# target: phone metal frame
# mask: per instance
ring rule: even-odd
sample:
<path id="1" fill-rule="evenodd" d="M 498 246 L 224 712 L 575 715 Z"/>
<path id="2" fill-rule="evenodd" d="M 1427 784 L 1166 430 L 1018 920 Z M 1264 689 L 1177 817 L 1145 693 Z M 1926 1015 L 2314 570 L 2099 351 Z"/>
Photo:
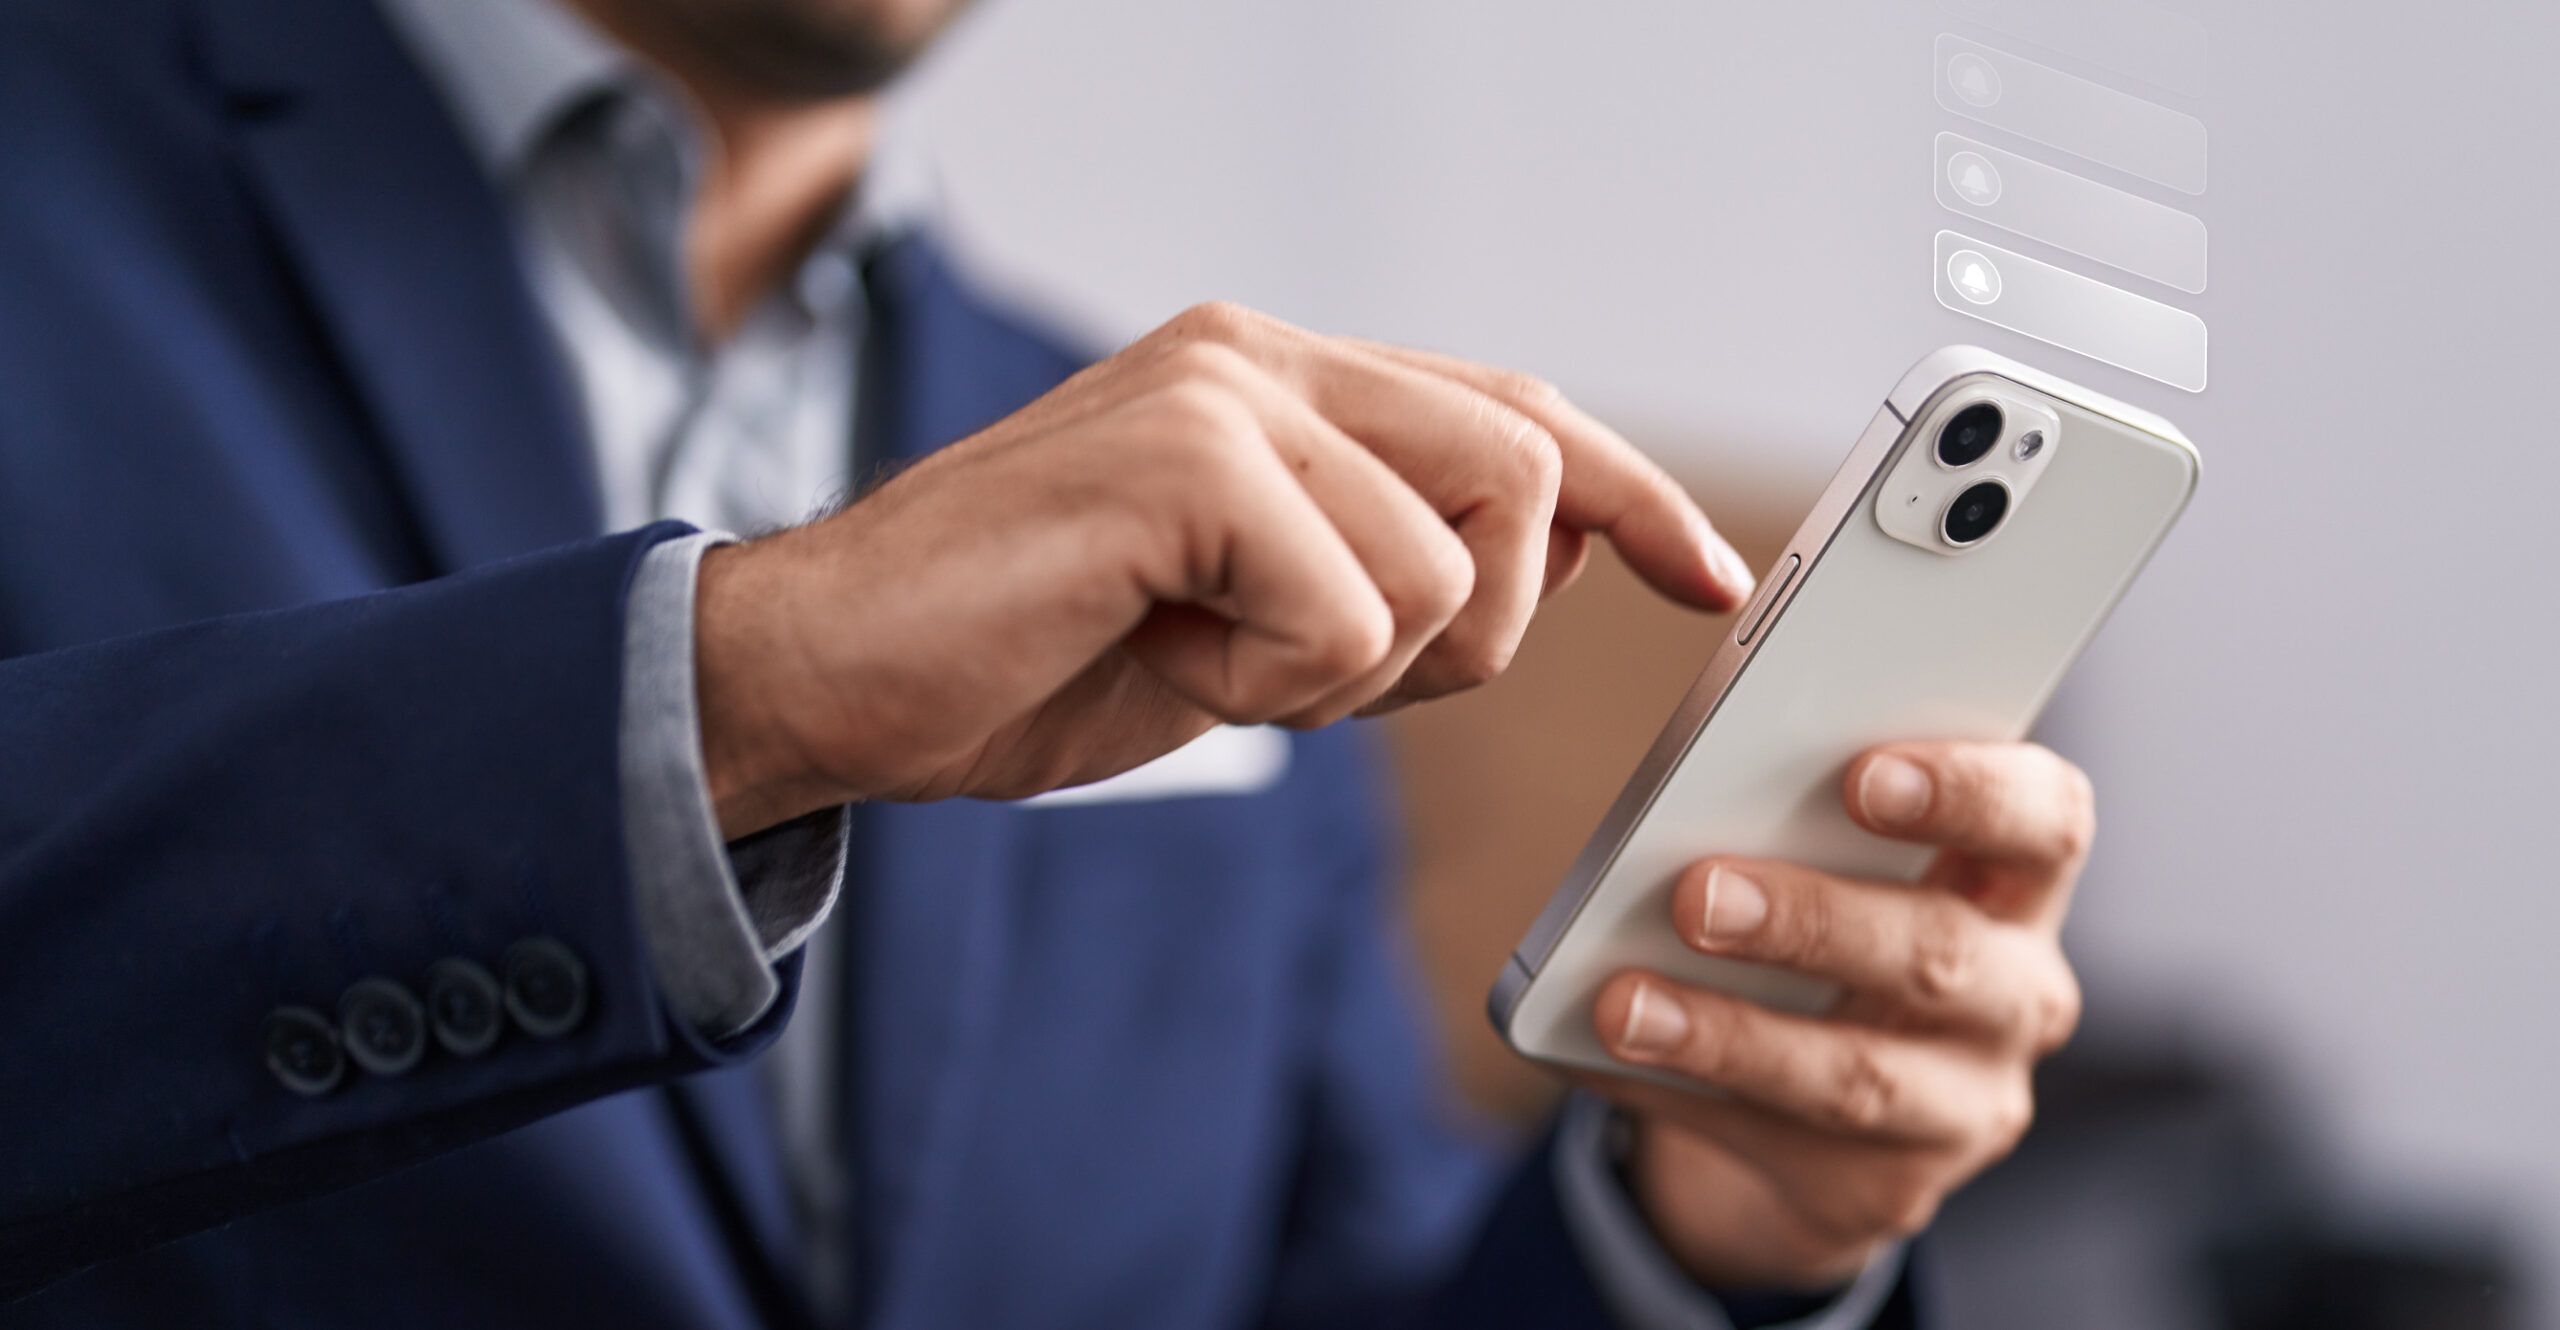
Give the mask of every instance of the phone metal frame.
<path id="1" fill-rule="evenodd" d="M 1929 354 L 1910 369 L 1893 389 L 1792 538 L 1770 566 L 1783 569 L 1791 555 L 1800 560 L 1792 576 L 1770 583 L 1737 613 L 1728 632 L 1505 965 L 1487 997 L 1488 1016 L 1509 1043 L 1511 1013 L 1716 711 L 1799 590 L 1811 582 L 1821 557 L 1849 521 L 1864 510 L 1906 434 L 1961 380 L 1987 374 L 2062 400 L 2174 443 L 2196 458 L 2195 444 L 2167 420 L 1979 347 L 1956 344 Z"/>

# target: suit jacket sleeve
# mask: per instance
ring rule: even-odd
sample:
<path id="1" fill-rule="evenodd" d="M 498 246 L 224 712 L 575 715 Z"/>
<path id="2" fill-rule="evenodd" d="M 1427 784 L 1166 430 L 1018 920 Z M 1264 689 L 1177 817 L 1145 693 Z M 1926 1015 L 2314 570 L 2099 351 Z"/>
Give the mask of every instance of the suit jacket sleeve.
<path id="1" fill-rule="evenodd" d="M 643 550 L 683 528 L 663 525 L 404 589 L 0 661 L 0 1185 L 0 1297 L 20 1293 L 100 1259 L 364 1179 L 596 1096 L 735 1058 L 761 1044 L 787 1015 L 789 994 L 739 1037 L 715 1043 L 666 1013 L 628 885 L 616 761 L 626 588 Z M 582 968 L 572 1029 L 518 1017 L 489 1050 L 469 1057 L 427 1041 L 421 1061 L 392 1075 L 350 1066 L 318 1096 L 291 1091 L 271 1068 L 266 1021 L 283 1006 L 335 1017 L 351 984 L 377 976 L 422 992 L 421 975 L 451 957 L 503 974 L 510 947 L 549 938 Z"/>

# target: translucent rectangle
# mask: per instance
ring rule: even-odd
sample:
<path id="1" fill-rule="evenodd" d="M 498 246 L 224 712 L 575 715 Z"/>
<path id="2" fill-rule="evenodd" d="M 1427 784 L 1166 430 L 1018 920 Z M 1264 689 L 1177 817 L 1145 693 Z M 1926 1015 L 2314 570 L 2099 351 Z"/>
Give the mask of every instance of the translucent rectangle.
<path id="1" fill-rule="evenodd" d="M 1957 134 L 1941 132 L 1935 140 L 1935 186 L 1938 202 L 1953 211 L 2192 294 L 2205 290 L 2207 278 L 2207 240 L 2205 224 L 2195 216 Z"/>
<path id="2" fill-rule="evenodd" d="M 1995 48 L 1943 33 L 1936 39 L 1936 99 L 1946 110 L 2189 194 L 2202 194 L 2206 187 L 2206 130 L 2197 118 Z"/>
<path id="3" fill-rule="evenodd" d="M 2209 37 L 2205 26 L 2190 17 L 2135 0 L 1941 0 L 1941 8 L 1949 14 L 2191 97 L 2208 95 Z"/>
<path id="4" fill-rule="evenodd" d="M 1936 236 L 1934 282 L 1937 299 L 1950 309 L 2191 392 L 2203 392 L 2207 382 L 2207 334 L 2203 321 L 2191 313 L 1950 231 L 1940 231 Z"/>

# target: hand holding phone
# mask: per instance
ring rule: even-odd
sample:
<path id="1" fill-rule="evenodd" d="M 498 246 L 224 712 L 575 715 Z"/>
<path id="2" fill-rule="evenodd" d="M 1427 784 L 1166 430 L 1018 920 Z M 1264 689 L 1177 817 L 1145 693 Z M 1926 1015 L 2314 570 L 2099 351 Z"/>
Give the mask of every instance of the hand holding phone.
<path id="1" fill-rule="evenodd" d="M 1778 860 L 1716 856 L 1693 865 L 1672 889 L 1670 930 L 1702 956 L 1781 968 L 1837 985 L 1841 1001 L 1820 1018 L 1785 1012 L 1649 970 L 1623 971 L 1601 986 L 1592 1014 L 1608 1053 L 1633 1068 L 1719 1088 L 1714 1096 L 1628 1076 L 1575 1073 L 1637 1119 L 1627 1175 L 1672 1251 L 1698 1276 L 1724 1288 L 1823 1283 L 1849 1276 L 1883 1243 L 1921 1230 L 1946 1195 L 2013 1147 L 2032 1118 L 2032 1067 L 2067 1039 L 2079 1018 L 2080 990 L 2059 946 L 2059 929 L 2095 826 L 2088 782 L 2075 766 L 2034 744 L 1934 741 L 1883 745 L 1851 762 L 1838 792 L 1845 814 L 1867 831 L 1935 853 L 1918 884 L 1868 881 Z"/>

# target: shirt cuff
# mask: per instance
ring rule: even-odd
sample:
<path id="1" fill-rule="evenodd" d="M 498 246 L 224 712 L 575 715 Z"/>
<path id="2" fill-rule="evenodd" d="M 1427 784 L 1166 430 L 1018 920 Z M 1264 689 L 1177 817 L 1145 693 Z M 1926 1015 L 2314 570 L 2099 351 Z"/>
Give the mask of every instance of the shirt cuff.
<path id="1" fill-rule="evenodd" d="M 706 550 L 733 538 L 717 533 L 700 533 L 659 543 L 643 555 L 627 600 L 619 761 L 626 850 L 639 918 L 663 994 L 675 1015 L 706 1035 L 727 1038 L 753 1024 L 777 1000 L 781 988 L 772 963 L 800 946 L 825 918 L 839 893 L 845 869 L 849 816 L 842 807 L 822 811 L 723 846 L 710 802 L 694 676 L 694 605 L 698 565 Z"/>
<path id="2" fill-rule="evenodd" d="M 1661 1247 L 1612 1168 L 1609 1141 L 1611 1110 L 1604 1100 L 1578 1092 L 1568 1099 L 1552 1152 L 1556 1189 L 1567 1229 L 1603 1301 L 1626 1330 L 1736 1330 L 1723 1305 L 1685 1273 Z M 1838 1298 L 1814 1313 L 1761 1330 L 1860 1330 L 1872 1324 L 1899 1282 L 1906 1249 L 1899 1243 L 1870 1263 Z"/>

